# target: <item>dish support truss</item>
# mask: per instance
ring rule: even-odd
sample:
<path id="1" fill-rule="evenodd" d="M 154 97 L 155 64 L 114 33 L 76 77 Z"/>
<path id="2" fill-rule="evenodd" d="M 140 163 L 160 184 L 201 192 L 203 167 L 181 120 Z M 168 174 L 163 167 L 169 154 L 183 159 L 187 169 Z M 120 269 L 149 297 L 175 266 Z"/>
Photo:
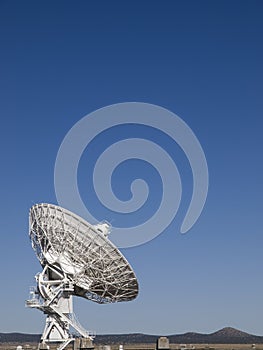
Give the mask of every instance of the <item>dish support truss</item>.
<path id="1" fill-rule="evenodd" d="M 36 275 L 37 287 L 33 287 L 30 291 L 30 299 L 26 301 L 26 306 L 32 308 L 36 308 L 47 314 L 45 327 L 41 339 L 41 344 L 47 344 L 53 342 L 61 343 L 57 350 L 62 350 L 71 342 L 75 340 L 74 336 L 70 330 L 72 327 L 78 335 L 91 341 L 94 339 L 95 335 L 85 330 L 79 323 L 73 311 L 72 295 L 74 292 L 74 287 L 72 281 L 60 270 L 47 264 L 44 268 L 42 272 Z"/>

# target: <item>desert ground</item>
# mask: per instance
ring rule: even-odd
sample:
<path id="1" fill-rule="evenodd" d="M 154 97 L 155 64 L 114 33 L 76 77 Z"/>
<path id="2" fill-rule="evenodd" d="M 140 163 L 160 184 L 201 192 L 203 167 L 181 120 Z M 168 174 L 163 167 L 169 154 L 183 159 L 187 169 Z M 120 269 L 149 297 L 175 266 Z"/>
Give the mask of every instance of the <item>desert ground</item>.
<path id="1" fill-rule="evenodd" d="M 232 350 L 263 350 L 263 344 L 170 344 L 170 349 L 173 350 Z M 22 346 L 22 350 L 37 350 L 39 344 L 35 343 L 0 343 L 0 350 L 16 350 L 18 346 Z M 123 344 L 123 350 L 156 350 L 156 344 Z M 104 346 L 94 344 L 95 350 L 106 350 Z M 111 350 L 119 350 L 119 344 L 111 344 L 110 347 Z M 53 344 L 50 348 L 50 350 L 57 350 L 57 345 Z M 70 345 L 65 350 L 72 350 L 74 346 Z"/>

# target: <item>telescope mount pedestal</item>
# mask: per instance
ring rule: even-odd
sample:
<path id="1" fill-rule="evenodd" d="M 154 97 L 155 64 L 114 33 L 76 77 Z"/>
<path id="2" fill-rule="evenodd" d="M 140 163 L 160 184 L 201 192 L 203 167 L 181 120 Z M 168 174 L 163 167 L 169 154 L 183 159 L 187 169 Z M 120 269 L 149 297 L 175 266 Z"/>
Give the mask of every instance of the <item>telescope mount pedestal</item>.
<path id="1" fill-rule="evenodd" d="M 46 322 L 39 346 L 39 350 L 49 349 L 48 343 L 60 343 L 58 350 L 62 350 L 69 344 L 74 341 L 74 350 L 76 345 L 79 344 L 79 348 L 84 349 L 92 349 L 93 347 L 92 342 L 94 337 L 79 324 L 73 312 L 72 293 L 73 295 L 74 289 L 73 284 L 66 274 L 62 273 L 60 269 L 46 264 L 42 272 L 36 275 L 37 287 L 30 290 L 30 298 L 26 303 L 27 307 L 36 308 L 47 314 Z M 73 328 L 81 338 L 81 342 L 70 332 L 70 328 Z M 85 344 L 89 345 L 87 348 Z"/>

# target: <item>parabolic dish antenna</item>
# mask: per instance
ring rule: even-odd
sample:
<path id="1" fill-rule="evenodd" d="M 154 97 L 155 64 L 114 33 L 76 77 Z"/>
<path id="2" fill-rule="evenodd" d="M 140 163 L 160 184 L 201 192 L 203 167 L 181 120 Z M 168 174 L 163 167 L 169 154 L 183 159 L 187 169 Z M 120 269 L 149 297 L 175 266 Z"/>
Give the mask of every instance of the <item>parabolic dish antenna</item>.
<path id="1" fill-rule="evenodd" d="M 36 275 L 37 287 L 31 290 L 31 298 L 26 303 L 28 307 L 35 307 L 47 314 L 46 324 L 40 344 L 44 349 L 47 342 L 61 342 L 60 350 L 64 348 L 74 339 L 70 327 L 74 329 L 82 337 L 91 341 L 94 337 L 91 333 L 86 331 L 79 325 L 73 312 L 72 299 L 73 295 L 86 298 L 101 304 L 133 300 L 138 294 L 138 283 L 135 275 L 129 263 L 116 247 L 108 239 L 110 225 L 106 222 L 93 226 L 75 214 L 61 207 L 49 204 L 36 204 L 30 209 L 29 222 L 29 233 L 32 245 L 43 268 L 42 272 Z"/>

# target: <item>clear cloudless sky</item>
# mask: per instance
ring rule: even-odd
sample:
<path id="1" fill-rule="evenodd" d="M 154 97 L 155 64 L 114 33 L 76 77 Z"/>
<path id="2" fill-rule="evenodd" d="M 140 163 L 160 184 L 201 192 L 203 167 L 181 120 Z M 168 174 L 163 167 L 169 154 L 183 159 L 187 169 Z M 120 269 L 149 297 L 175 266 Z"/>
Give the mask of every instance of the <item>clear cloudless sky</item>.
<path id="1" fill-rule="evenodd" d="M 263 1 L 257 1 L 89 1 L 1 1 L 0 3 L 0 69 L 1 157 L 0 332 L 20 332 L 41 333 L 44 325 L 44 317 L 38 310 L 25 309 L 24 302 L 28 297 L 29 286 L 34 285 L 34 275 L 42 269 L 31 247 L 28 235 L 28 210 L 34 203 L 43 202 L 57 203 L 54 188 L 54 165 L 58 149 L 66 133 L 77 121 L 90 112 L 110 104 L 129 101 L 147 102 L 165 107 L 180 116 L 193 130 L 203 147 L 209 167 L 210 183 L 206 205 L 198 221 L 186 235 L 180 235 L 179 230 L 192 190 L 190 171 L 184 156 L 176 145 L 147 129 L 140 128 L 113 130 L 113 134 L 133 132 L 142 137 L 144 131 L 168 148 L 182 175 L 183 189 L 182 206 L 174 220 L 165 231 L 155 239 L 141 246 L 122 250 L 136 272 L 140 286 L 140 295 L 133 302 L 108 305 L 99 305 L 80 298 L 74 300 L 76 314 L 83 325 L 100 333 L 117 333 L 138 332 L 166 335 L 190 331 L 212 332 L 225 326 L 232 326 L 251 333 L 263 335 L 262 219 L 263 171 L 262 161 L 263 103 L 262 93 L 263 83 Z M 149 198 L 149 214 L 157 205 L 154 200 L 160 200 L 160 179 L 152 168 L 143 164 L 134 164 L 114 173 L 113 184 L 117 195 L 124 200 L 129 194 L 129 185 L 123 179 L 133 170 L 142 166 L 142 172 L 157 195 Z M 79 170 L 80 187 L 87 205 L 100 217 L 100 208 L 96 200 L 89 201 L 90 176 L 86 176 L 93 153 L 92 148 L 83 155 Z M 126 218 L 129 224 L 141 222 L 137 212 Z M 123 218 L 112 215 L 117 224 Z"/>

